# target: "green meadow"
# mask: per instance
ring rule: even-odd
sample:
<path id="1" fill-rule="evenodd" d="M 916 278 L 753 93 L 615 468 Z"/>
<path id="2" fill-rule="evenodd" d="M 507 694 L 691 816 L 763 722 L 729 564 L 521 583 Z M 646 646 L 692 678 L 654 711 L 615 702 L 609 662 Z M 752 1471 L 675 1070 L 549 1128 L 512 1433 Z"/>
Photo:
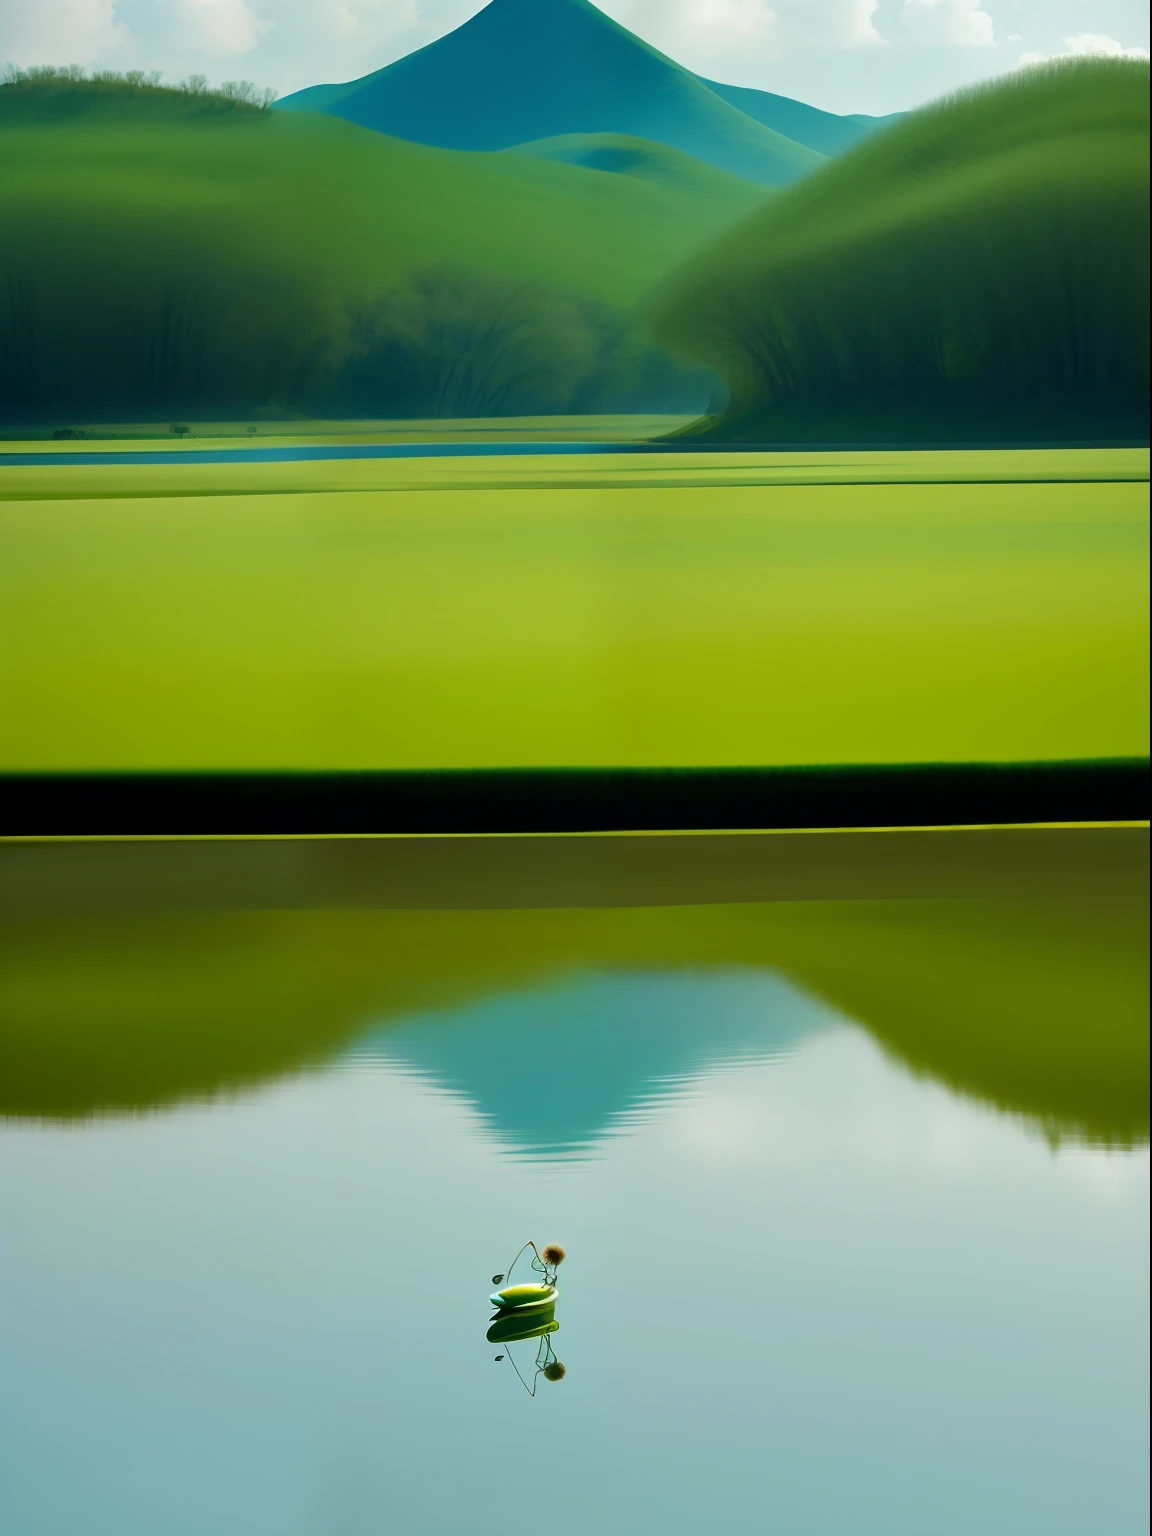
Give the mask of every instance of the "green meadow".
<path id="1" fill-rule="evenodd" d="M 6 440 L 2 450 L 9 460 L 0 467 L 0 500 L 95 500 L 139 496 L 159 497 L 311 491 L 599 489 L 817 485 L 1148 483 L 1150 451 L 1138 448 L 937 450 L 731 451 L 585 452 L 569 457 L 525 454 L 330 461 L 195 463 L 195 452 L 373 444 L 632 442 L 653 419 L 604 417 L 578 428 L 573 420 L 513 419 L 498 421 L 389 423 L 369 433 L 366 423 L 313 423 L 329 430 L 305 431 L 305 423 L 270 428 L 250 443 L 242 428 L 205 423 L 194 438 L 125 439 L 135 429 L 120 427 L 106 437 L 60 442 L 31 439 Z M 166 463 L 87 465 L 83 457 L 137 451 L 163 451 Z M 78 463 L 35 464 L 32 456 L 45 453 Z"/>
<path id="2" fill-rule="evenodd" d="M 181 464 L 174 446 L 171 466 L 0 467 L 0 766 L 7 770 L 755 765 L 1014 761 L 1148 755 L 1148 453 L 841 455 L 634 455 L 216 465 Z"/>

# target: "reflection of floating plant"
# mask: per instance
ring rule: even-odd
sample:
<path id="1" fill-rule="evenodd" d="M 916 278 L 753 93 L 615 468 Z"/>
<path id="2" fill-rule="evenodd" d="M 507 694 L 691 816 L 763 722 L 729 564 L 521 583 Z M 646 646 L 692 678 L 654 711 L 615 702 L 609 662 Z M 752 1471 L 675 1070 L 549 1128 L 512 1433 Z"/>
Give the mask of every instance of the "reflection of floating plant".
<path id="1" fill-rule="evenodd" d="M 548 1382 L 558 1382 L 566 1376 L 566 1366 L 556 1358 L 549 1336 L 543 1336 L 540 1341 L 536 1357 L 534 1373 L 530 1382 L 522 1374 L 511 1351 L 504 1355 L 496 1356 L 497 1362 L 508 1357 L 518 1378 L 530 1396 L 535 1396 L 538 1382 L 542 1375 Z"/>

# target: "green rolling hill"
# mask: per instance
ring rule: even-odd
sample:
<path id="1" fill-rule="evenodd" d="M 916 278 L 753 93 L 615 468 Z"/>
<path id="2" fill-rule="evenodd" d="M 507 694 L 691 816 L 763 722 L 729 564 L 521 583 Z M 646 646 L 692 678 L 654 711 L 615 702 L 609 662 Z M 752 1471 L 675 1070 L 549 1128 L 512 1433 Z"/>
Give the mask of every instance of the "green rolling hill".
<path id="1" fill-rule="evenodd" d="M 539 410 L 589 409 L 648 388 L 655 403 L 671 372 L 636 335 L 631 317 L 638 300 L 681 259 L 756 206 L 764 190 L 690 163 L 677 177 L 606 175 L 540 153 L 467 155 L 392 139 L 329 115 L 265 112 L 171 91 L 58 80 L 0 87 L 0 292 L 0 414 L 39 421 L 71 413 L 107 420 L 168 413 L 248 413 L 265 404 L 373 415 L 499 414 L 527 403 Z M 468 380 L 445 394 L 446 371 L 452 358 L 469 360 Z"/>
<path id="2" fill-rule="evenodd" d="M 722 419 L 701 424 L 703 434 L 747 441 L 814 440 L 845 442 L 1146 440 L 1148 403 L 1148 67 L 1144 62 L 1088 60 L 1024 71 L 927 107 L 844 155 L 722 236 L 671 279 L 658 303 L 657 333 L 666 344 L 716 368 L 728 383 L 731 405 Z"/>
<path id="3" fill-rule="evenodd" d="M 619 133 L 662 143 L 739 177 L 774 186 L 790 184 L 823 163 L 824 154 L 789 138 L 735 106 L 697 77 L 611 20 L 587 0 L 492 0 L 491 4 L 449 35 L 377 72 L 346 84 L 315 86 L 282 100 L 278 109 L 324 112 L 406 140 L 455 149 L 494 150 L 570 134 Z"/>

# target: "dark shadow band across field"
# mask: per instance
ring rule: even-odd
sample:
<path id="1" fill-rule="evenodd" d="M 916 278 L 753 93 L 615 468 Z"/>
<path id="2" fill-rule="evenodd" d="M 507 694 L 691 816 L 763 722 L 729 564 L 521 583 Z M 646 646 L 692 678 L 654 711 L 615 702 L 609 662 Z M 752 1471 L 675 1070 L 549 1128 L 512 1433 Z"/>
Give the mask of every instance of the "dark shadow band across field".
<path id="1" fill-rule="evenodd" d="M 0 844 L 0 1116 L 62 1119 L 154 1109 L 237 1090 L 333 1060 L 364 1034 L 419 1015 L 596 972 L 696 972 L 747 968 L 780 973 L 861 1025 L 906 1066 L 1026 1119 L 1044 1134 L 1131 1146 L 1148 1138 L 1148 829 L 1087 828 L 758 836 Z"/>
<path id="2" fill-rule="evenodd" d="M 1149 817 L 1149 765 L 1146 759 L 1067 762 L 845 765 L 797 767 L 505 769 L 325 772 L 0 773 L 0 837 L 230 836 L 516 834 L 697 831 L 715 829 L 773 830 L 1139 821 Z"/>

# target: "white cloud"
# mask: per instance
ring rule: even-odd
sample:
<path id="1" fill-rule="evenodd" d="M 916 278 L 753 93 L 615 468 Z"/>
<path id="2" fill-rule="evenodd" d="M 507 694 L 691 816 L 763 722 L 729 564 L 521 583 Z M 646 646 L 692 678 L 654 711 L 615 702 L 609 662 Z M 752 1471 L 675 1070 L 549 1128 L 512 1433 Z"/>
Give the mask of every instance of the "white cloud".
<path id="1" fill-rule="evenodd" d="M 925 43 L 964 47 L 987 47 L 995 44 L 993 18 L 982 9 L 981 0 L 905 0 L 900 19 L 917 40 Z"/>
<path id="2" fill-rule="evenodd" d="M 372 45 L 418 26 L 421 20 L 416 0 L 323 0 L 315 8 L 315 24 L 344 42 Z"/>
<path id="3" fill-rule="evenodd" d="M 481 8 L 482 0 L 246 0 L 259 13 L 268 34 L 262 38 L 252 69 L 284 92 L 320 82 L 349 80 L 370 72 L 454 29 Z"/>
<path id="4" fill-rule="evenodd" d="M 660 21 L 653 15 L 652 23 L 688 46 L 701 47 L 707 50 L 719 49 L 742 43 L 763 43 L 774 34 L 778 24 L 777 11 L 764 0 L 707 0 L 706 4 L 694 3 L 690 0 L 662 4 Z"/>
<path id="5" fill-rule="evenodd" d="M 180 0 L 180 12 L 184 35 L 189 45 L 204 53 L 224 56 L 248 53 L 257 46 L 262 33 L 268 31 L 271 24 L 259 19 L 244 0 Z"/>
<path id="6" fill-rule="evenodd" d="M 614 19 L 675 58 L 685 60 L 724 53 L 738 47 L 750 47 L 759 57 L 780 57 L 804 48 L 820 47 L 847 48 L 871 45 L 882 41 L 873 24 L 880 0 L 598 0 L 602 9 Z"/>
<path id="7" fill-rule="evenodd" d="M 9 62 L 24 66 L 45 63 L 61 64 L 67 62 L 89 64 L 127 39 L 127 30 L 117 19 L 115 0 L 0 0 L 0 63 Z"/>
<path id="8" fill-rule="evenodd" d="M 879 8 L 878 0 L 824 0 L 823 4 L 811 4 L 809 0 L 792 0 L 788 8 L 796 40 L 811 46 L 854 47 L 875 45 L 884 41 L 874 25 L 874 18 Z"/>
<path id="9" fill-rule="evenodd" d="M 1101 34 L 1080 33 L 1063 38 L 1064 52 L 1055 56 L 1037 52 L 1026 52 L 1021 55 L 1020 62 L 1021 67 L 1047 62 L 1053 58 L 1094 57 L 1127 58 L 1148 60 L 1150 56 L 1148 50 L 1140 47 L 1126 47 L 1114 38 Z"/>
<path id="10" fill-rule="evenodd" d="M 1067 53 L 1074 56 L 1079 55 L 1149 59 L 1149 51 L 1139 47 L 1126 47 L 1116 40 L 1106 35 L 1082 33 L 1063 38 Z"/>
<path id="11" fill-rule="evenodd" d="M 690 49 L 707 54 L 742 45 L 757 47 L 772 43 L 778 26 L 777 9 L 767 0 L 675 0 L 603 0 L 602 8 L 614 19 L 673 57 Z"/>

